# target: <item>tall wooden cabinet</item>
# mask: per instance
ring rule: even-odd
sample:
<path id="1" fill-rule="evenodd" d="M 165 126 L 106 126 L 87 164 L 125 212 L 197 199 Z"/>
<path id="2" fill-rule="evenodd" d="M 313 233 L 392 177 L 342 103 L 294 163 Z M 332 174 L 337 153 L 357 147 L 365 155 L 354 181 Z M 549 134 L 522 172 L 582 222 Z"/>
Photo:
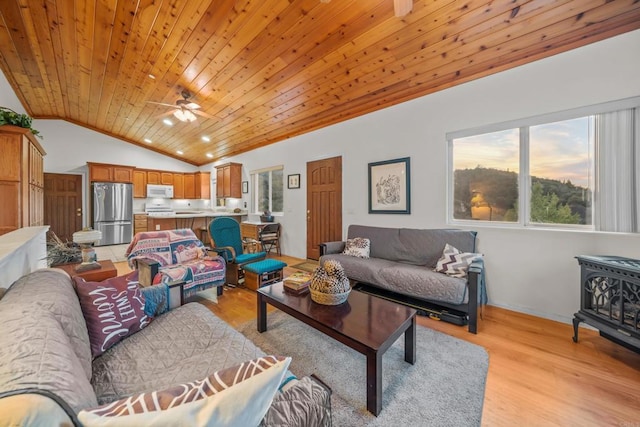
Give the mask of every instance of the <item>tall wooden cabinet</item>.
<path id="1" fill-rule="evenodd" d="M 216 198 L 241 198 L 242 196 L 241 188 L 242 172 L 242 164 L 236 163 L 228 163 L 216 167 Z"/>
<path id="2" fill-rule="evenodd" d="M 46 153 L 31 132 L 27 129 L 9 125 L 0 126 L 0 185 L 0 196 L 3 206 L 0 210 L 0 235 L 27 226 L 41 226 L 44 222 L 44 184 L 43 157 Z"/>

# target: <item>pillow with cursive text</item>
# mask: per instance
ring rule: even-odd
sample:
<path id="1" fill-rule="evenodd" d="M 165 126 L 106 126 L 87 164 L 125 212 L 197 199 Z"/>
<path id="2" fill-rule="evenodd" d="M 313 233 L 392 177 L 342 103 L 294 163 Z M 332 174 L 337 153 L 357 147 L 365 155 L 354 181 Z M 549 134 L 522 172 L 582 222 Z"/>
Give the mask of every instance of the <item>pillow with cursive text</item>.
<path id="1" fill-rule="evenodd" d="M 106 279 L 101 282 L 87 282 L 79 277 L 75 277 L 75 286 L 87 327 L 91 346 L 91 351 L 94 358 L 102 354 L 109 348 L 126 337 L 144 328 L 151 320 L 144 312 L 144 298 L 136 282 L 128 282 L 125 276 Z"/>

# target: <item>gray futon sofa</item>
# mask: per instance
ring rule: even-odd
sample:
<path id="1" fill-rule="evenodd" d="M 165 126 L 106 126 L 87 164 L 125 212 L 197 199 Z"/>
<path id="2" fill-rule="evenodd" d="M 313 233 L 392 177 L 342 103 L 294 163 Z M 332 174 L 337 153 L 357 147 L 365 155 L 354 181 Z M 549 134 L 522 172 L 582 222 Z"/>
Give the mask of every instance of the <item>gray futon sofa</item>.
<path id="1" fill-rule="evenodd" d="M 462 279 L 434 271 L 437 262 L 440 258 L 447 243 L 464 252 L 476 252 L 476 233 L 472 231 L 449 229 L 426 229 L 388 228 L 358 225 L 349 225 L 347 239 L 366 238 L 370 240 L 370 258 L 360 258 L 343 254 L 345 241 L 327 242 L 320 244 L 321 264 L 330 259 L 338 260 L 342 265 L 348 278 L 354 281 L 429 304 L 437 309 L 454 310 L 467 316 L 469 332 L 477 333 L 478 306 L 486 302 L 486 295 L 484 281 L 483 260 L 475 261 L 469 267 L 467 278 Z"/>
<path id="2" fill-rule="evenodd" d="M 218 371 L 264 355 L 252 342 L 199 303 L 188 303 L 157 317 L 145 328 L 116 344 L 93 360 L 85 321 L 72 281 L 66 273 L 57 269 L 42 269 L 22 277 L 11 286 L 0 301 L 0 322 L 2 329 L 0 336 L 0 425 L 24 425 L 24 416 L 46 418 L 46 425 L 80 425 L 76 415 L 80 410 L 94 407 L 142 392 L 148 392 L 202 379 Z M 294 426 L 326 426 L 331 424 L 330 391 L 311 377 L 303 377 L 277 392 L 261 425 Z"/>

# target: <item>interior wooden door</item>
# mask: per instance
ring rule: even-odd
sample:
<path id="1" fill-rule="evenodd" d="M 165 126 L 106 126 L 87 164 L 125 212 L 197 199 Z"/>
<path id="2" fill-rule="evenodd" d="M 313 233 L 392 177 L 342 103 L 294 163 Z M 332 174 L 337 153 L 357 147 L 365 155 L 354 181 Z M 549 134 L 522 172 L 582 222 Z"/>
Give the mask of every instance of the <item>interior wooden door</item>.
<path id="1" fill-rule="evenodd" d="M 82 175 L 62 174 L 58 174 L 44 173 L 44 220 L 45 224 L 50 225 L 50 231 L 54 232 L 62 241 L 72 241 L 73 233 L 82 229 Z"/>
<path id="2" fill-rule="evenodd" d="M 342 157 L 336 157 L 307 163 L 307 259 L 320 259 L 319 244 L 324 242 L 342 240 Z"/>

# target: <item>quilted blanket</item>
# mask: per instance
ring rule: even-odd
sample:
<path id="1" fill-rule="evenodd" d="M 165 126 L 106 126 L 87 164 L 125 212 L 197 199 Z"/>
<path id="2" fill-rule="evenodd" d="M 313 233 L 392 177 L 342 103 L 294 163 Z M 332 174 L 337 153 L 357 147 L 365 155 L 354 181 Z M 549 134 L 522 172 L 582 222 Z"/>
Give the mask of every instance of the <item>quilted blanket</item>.
<path id="1" fill-rule="evenodd" d="M 159 272 L 153 279 L 153 284 L 179 281 L 184 281 L 183 292 L 185 297 L 210 287 L 225 284 L 226 264 L 223 258 L 219 256 L 208 256 L 203 244 L 195 235 L 191 229 L 174 230 L 137 233 L 125 253 L 130 267 L 135 268 L 137 259 L 145 259 L 155 261 L 160 264 Z"/>

